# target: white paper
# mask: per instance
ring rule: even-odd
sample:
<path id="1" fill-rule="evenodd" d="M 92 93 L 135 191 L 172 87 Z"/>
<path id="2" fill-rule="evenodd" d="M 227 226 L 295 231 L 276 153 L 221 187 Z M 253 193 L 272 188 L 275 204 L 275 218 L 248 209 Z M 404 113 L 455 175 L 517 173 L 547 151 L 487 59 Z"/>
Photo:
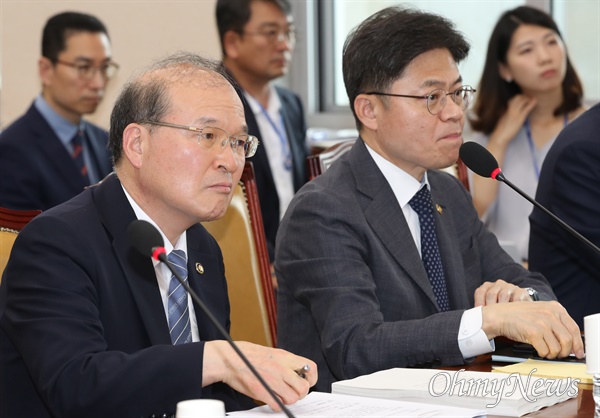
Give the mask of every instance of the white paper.
<path id="1" fill-rule="evenodd" d="M 356 418 L 362 417 L 366 418 L 387 417 L 419 417 L 426 418 L 430 417 L 459 418 L 477 417 L 486 415 L 486 411 L 472 409 L 433 405 L 401 401 L 317 392 L 312 392 L 307 397 L 288 408 L 297 418 L 306 417 L 319 417 L 328 418 L 333 417 Z M 287 417 L 283 412 L 275 413 L 269 406 L 262 406 L 251 410 L 228 413 L 228 416 L 241 417 Z"/>
<path id="2" fill-rule="evenodd" d="M 584 325 L 586 357 L 587 373 L 590 374 L 596 374 L 600 373 L 600 314 L 595 314 L 584 317 Z"/>
<path id="3" fill-rule="evenodd" d="M 482 372 L 435 370 L 437 369 L 410 369 L 394 368 L 355 378 L 332 383 L 332 392 L 336 394 L 344 394 L 423 403 L 445 407 L 465 407 L 488 411 L 491 415 L 520 416 L 577 396 L 577 384 L 571 379 L 561 379 L 541 378 L 530 376 L 520 376 L 516 373 L 510 374 Z"/>

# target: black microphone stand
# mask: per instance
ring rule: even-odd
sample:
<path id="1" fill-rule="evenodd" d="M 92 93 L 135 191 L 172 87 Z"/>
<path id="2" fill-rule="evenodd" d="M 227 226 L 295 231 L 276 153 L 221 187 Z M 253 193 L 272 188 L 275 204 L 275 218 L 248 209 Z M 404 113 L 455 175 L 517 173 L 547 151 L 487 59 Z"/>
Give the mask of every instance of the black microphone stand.
<path id="1" fill-rule="evenodd" d="M 495 180 L 503 182 L 551 218 L 567 231 L 598 254 L 600 254 L 600 249 L 594 244 L 543 206 L 520 189 L 506 178 L 500 169 L 496 158 L 483 146 L 475 142 L 466 142 L 461 145 L 459 152 L 460 157 L 465 164 L 475 173 L 483 177 L 490 177 Z"/>
<path id="2" fill-rule="evenodd" d="M 556 222 L 578 239 L 592 249 L 597 253 L 600 254 L 600 249 L 594 244 L 578 232 L 555 215 L 547 209 L 516 186 L 505 177 L 501 171 L 496 175 L 495 179 L 499 181 L 503 182 L 539 209 L 549 216 Z"/>
<path id="3" fill-rule="evenodd" d="M 167 256 L 163 250 L 156 256 L 160 261 L 166 264 L 169 269 L 209 319 L 212 323 L 225 338 L 234 350 L 275 401 L 288 418 L 295 418 L 291 412 L 278 397 L 239 348 L 228 333 L 218 321 L 194 291 L 176 270 L 168 260 Z"/>

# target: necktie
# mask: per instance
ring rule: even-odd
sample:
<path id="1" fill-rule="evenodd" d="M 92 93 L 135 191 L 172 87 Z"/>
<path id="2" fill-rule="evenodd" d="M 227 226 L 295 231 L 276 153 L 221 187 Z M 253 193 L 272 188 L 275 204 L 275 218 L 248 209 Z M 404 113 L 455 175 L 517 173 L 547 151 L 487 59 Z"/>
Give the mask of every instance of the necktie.
<path id="1" fill-rule="evenodd" d="M 77 132 L 71 141 L 72 149 L 72 157 L 75 163 L 75 164 L 81 175 L 83 177 L 87 180 L 88 178 L 88 174 L 87 167 L 84 160 L 83 153 L 83 143 L 84 131 L 79 128 Z"/>
<path id="2" fill-rule="evenodd" d="M 422 259 L 436 298 L 441 311 L 446 311 L 450 310 L 449 299 L 438 244 L 433 214 L 433 206 L 430 193 L 427 187 L 423 186 L 408 203 L 418 215 L 420 224 L 421 236 L 421 249 Z"/>
<path id="3" fill-rule="evenodd" d="M 172 275 L 169 285 L 168 294 L 168 321 L 171 339 L 174 345 L 188 343 L 192 341 L 191 328 L 188 307 L 188 299 L 187 292 L 174 275 Z M 188 273 L 185 252 L 181 250 L 174 250 L 167 256 L 169 260 L 184 280 L 187 281 Z"/>

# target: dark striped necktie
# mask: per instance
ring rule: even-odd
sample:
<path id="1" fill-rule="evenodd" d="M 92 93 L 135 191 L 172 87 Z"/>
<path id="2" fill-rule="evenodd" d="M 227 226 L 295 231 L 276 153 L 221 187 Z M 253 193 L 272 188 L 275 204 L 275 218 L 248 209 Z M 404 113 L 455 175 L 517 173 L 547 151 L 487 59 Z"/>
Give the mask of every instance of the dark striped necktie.
<path id="1" fill-rule="evenodd" d="M 169 283 L 168 296 L 168 321 L 171 340 L 174 345 L 188 343 L 192 341 L 191 327 L 188 306 L 188 294 L 183 286 L 173 274 Z M 168 259 L 183 279 L 187 282 L 188 274 L 185 252 L 181 250 L 174 250 L 168 255 Z"/>

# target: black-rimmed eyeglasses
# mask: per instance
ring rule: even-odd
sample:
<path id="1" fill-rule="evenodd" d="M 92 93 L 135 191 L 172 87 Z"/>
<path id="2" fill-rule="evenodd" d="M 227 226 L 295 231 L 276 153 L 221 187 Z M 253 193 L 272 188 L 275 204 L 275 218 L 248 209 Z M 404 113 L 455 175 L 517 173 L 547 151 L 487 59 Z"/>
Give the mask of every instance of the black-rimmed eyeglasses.
<path id="1" fill-rule="evenodd" d="M 426 99 L 427 110 L 433 115 L 440 113 L 445 107 L 447 100 L 447 96 L 450 96 L 454 102 L 456 104 L 463 110 L 467 109 L 471 103 L 476 90 L 469 86 L 463 86 L 458 89 L 451 92 L 447 92 L 443 89 L 436 89 L 424 96 L 396 94 L 390 93 L 377 92 L 373 91 L 364 93 L 365 94 L 409 98 L 422 99 Z"/>
<path id="2" fill-rule="evenodd" d="M 202 145 L 207 149 L 213 148 L 215 144 L 220 144 L 222 150 L 229 143 L 231 148 L 235 154 L 241 157 L 249 158 L 255 155 L 259 142 L 255 136 L 247 134 L 230 135 L 228 132 L 220 128 L 207 126 L 202 128 L 157 121 L 143 121 L 139 124 L 145 124 L 154 125 L 186 130 L 194 132 L 198 134 L 198 144 Z"/>
<path id="3" fill-rule="evenodd" d="M 76 69 L 78 74 L 79 78 L 83 80 L 91 80 L 96 74 L 99 71 L 101 75 L 105 80 L 110 80 L 116 73 L 120 66 L 116 63 L 111 61 L 104 63 L 99 66 L 95 66 L 90 63 L 80 62 L 82 63 L 75 63 L 58 60 L 53 61 L 57 64 L 64 65 Z"/>

